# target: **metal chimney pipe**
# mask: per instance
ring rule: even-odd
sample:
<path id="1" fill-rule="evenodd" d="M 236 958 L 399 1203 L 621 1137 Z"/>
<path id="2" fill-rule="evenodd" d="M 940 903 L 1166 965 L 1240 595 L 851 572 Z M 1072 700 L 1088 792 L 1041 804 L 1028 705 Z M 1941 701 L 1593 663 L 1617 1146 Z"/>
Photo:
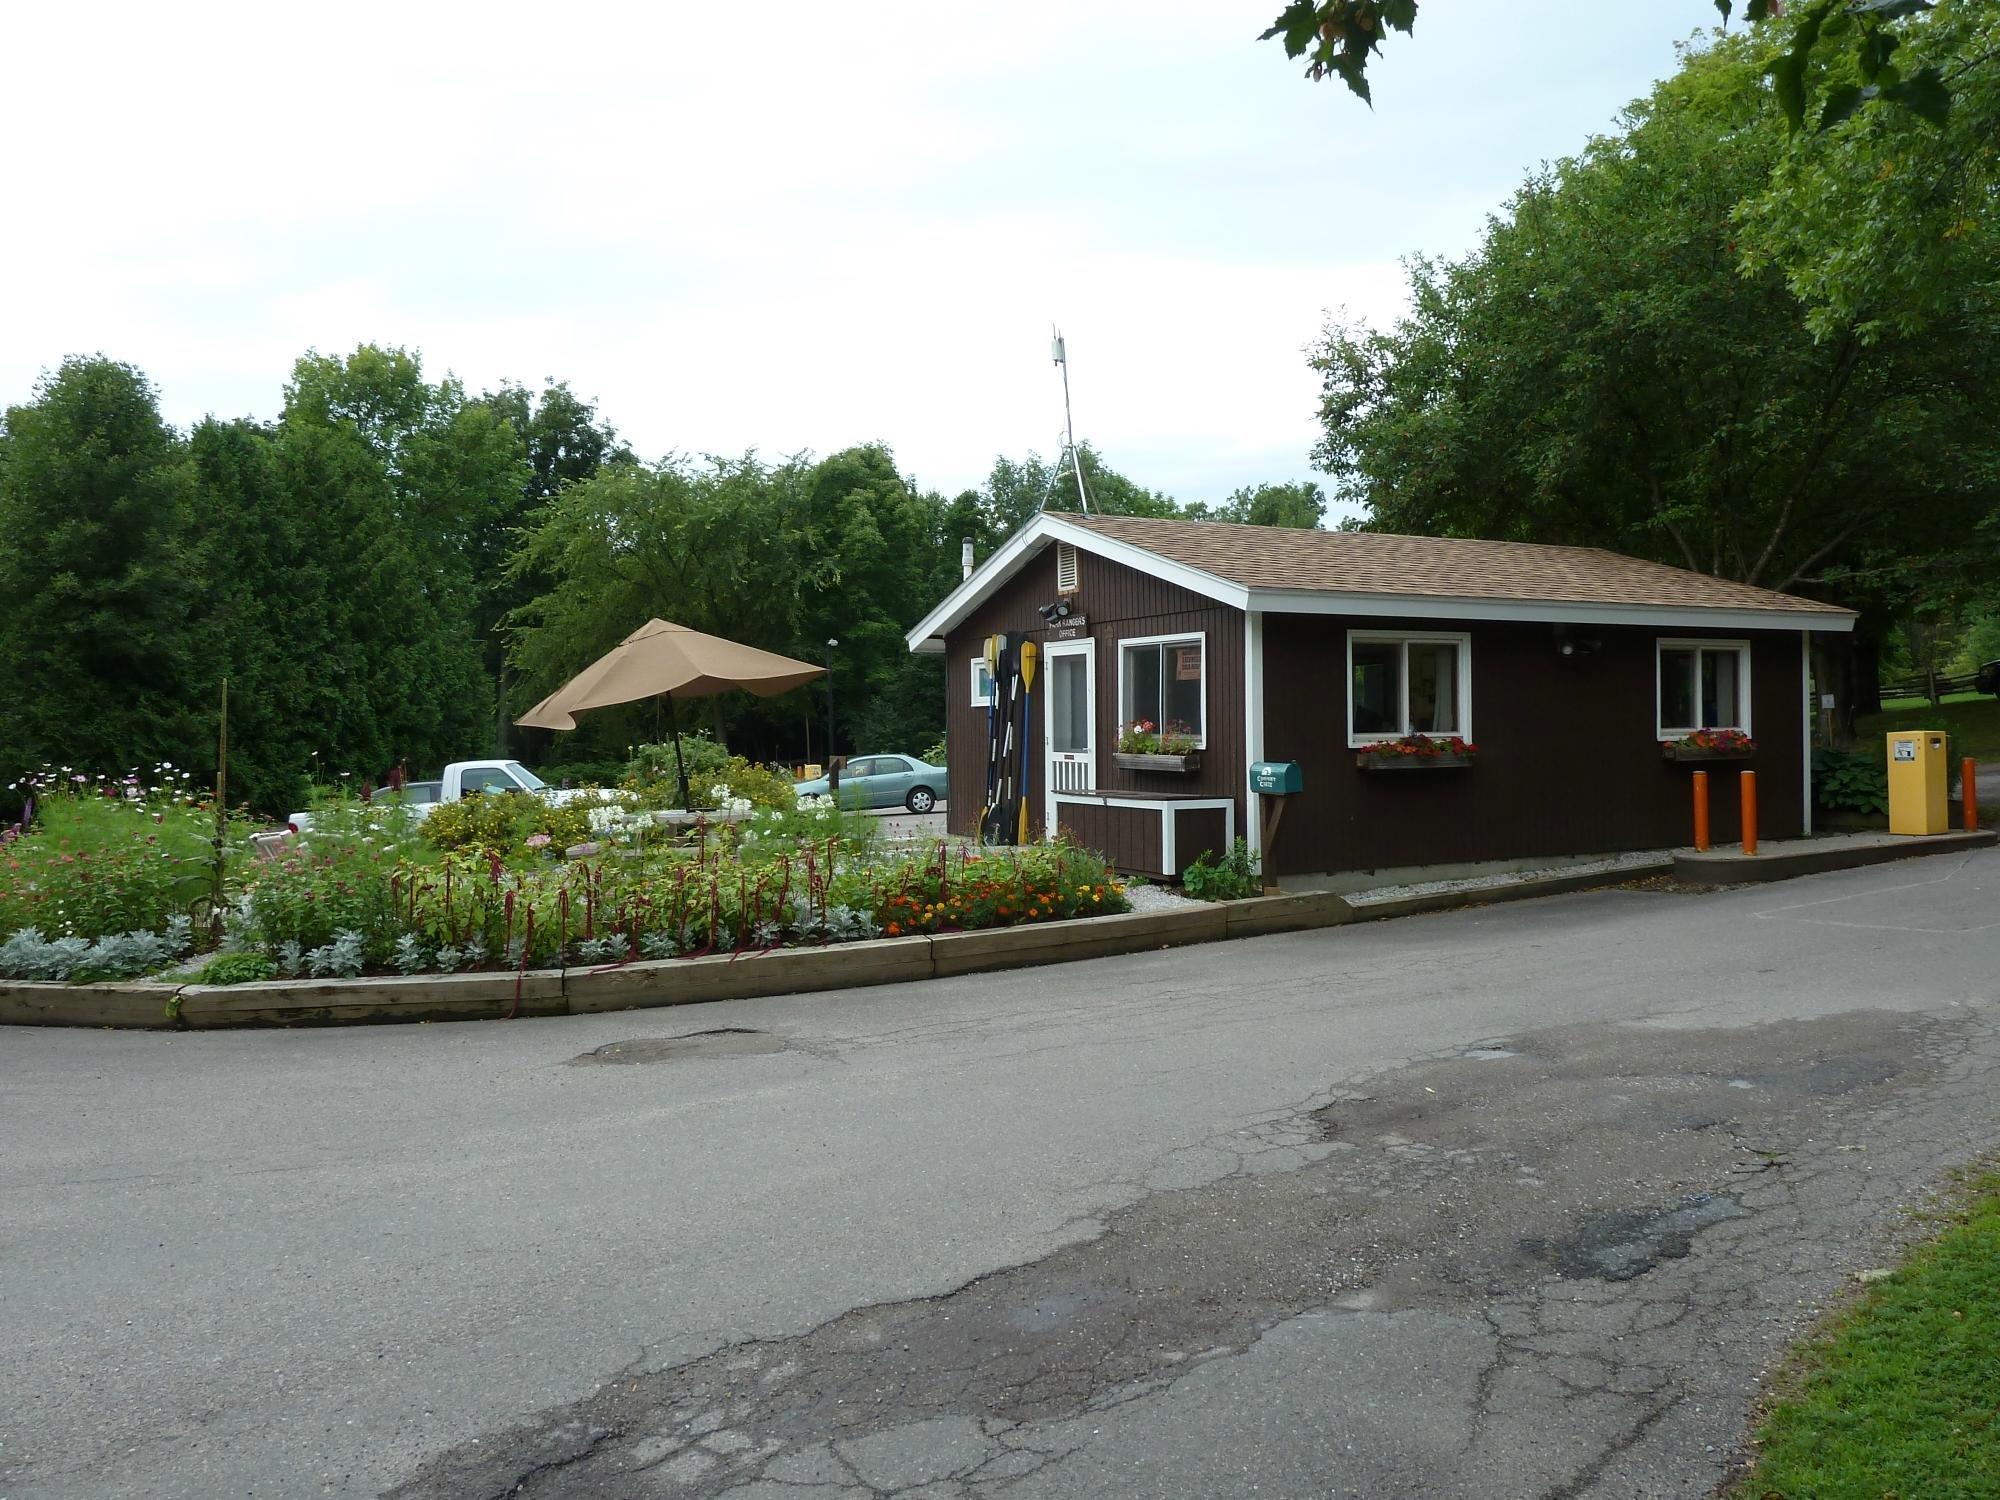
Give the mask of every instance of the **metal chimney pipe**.
<path id="1" fill-rule="evenodd" d="M 962 538 L 961 556 L 962 566 L 962 578 L 968 580 L 974 568 L 974 542 L 971 537 Z"/>

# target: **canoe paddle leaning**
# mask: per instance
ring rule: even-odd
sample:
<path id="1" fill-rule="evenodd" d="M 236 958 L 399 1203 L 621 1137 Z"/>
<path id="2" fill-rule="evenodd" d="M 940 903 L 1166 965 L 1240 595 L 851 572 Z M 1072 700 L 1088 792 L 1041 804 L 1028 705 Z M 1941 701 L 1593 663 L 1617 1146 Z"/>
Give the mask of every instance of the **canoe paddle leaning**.
<path id="1" fill-rule="evenodd" d="M 988 689 L 987 702 L 987 756 L 983 803 L 974 834 L 982 842 L 986 842 L 986 827 L 995 803 L 998 789 L 998 743 L 996 717 L 1000 687 L 1000 664 L 1006 645 L 1006 636 L 989 634 L 985 642 L 985 656 Z"/>
<path id="2" fill-rule="evenodd" d="M 1026 640 L 1020 648 L 1021 704 L 1021 767 L 1017 793 L 1018 805 L 1018 843 L 1025 846 L 1029 841 L 1029 803 L 1027 793 L 1029 778 L 1029 724 L 1031 715 L 1032 691 L 1037 661 L 1037 646 L 1032 640 Z"/>

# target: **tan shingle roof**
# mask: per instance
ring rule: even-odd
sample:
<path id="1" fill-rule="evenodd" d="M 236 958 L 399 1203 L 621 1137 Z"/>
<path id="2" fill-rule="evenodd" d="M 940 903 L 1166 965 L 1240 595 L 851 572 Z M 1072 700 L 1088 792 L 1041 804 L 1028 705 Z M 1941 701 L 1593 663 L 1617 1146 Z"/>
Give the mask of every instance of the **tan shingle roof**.
<path id="1" fill-rule="evenodd" d="M 1846 617 L 1851 610 L 1592 548 L 1358 532 L 1317 531 L 1211 522 L 1065 515 L 1059 519 L 1247 588 L 1533 602 L 1817 612 Z"/>

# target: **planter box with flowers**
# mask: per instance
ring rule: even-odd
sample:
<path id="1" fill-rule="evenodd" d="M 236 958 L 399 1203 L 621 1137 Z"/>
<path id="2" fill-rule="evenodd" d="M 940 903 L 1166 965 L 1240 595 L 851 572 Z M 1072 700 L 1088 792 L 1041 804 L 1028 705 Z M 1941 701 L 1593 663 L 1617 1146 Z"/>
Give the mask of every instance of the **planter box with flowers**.
<path id="1" fill-rule="evenodd" d="M 1138 720 L 1124 727 L 1111 758 L 1114 764 L 1123 769 L 1186 774 L 1198 771 L 1200 764 L 1200 756 L 1194 735 L 1182 724 L 1171 723 L 1161 731 L 1152 721 Z"/>
<path id="2" fill-rule="evenodd" d="M 1356 767 L 1369 771 L 1437 769 L 1471 766 L 1479 753 L 1477 745 L 1457 736 L 1436 738 L 1422 734 L 1413 734 L 1399 739 L 1378 742 L 1361 748 L 1356 753 Z"/>
<path id="3" fill-rule="evenodd" d="M 1740 730 L 1702 730 L 1675 740 L 1661 742 L 1662 757 L 1676 761 L 1714 761 L 1747 760 L 1754 756 L 1756 749 L 1755 741 Z"/>

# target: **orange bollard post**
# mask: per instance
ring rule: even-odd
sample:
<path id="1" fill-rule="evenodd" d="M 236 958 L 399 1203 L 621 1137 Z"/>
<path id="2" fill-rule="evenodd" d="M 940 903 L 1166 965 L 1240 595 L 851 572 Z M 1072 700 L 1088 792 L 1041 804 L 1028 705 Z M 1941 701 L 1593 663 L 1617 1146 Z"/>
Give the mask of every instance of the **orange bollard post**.
<path id="1" fill-rule="evenodd" d="M 1978 831 L 1978 810 L 1976 786 L 1976 763 L 1973 758 L 1967 757 L 1962 760 L 1961 777 L 1964 831 L 1969 832 Z"/>
<path id="2" fill-rule="evenodd" d="M 1710 845 L 1708 773 L 1702 770 L 1695 770 L 1692 775 L 1694 834 L 1694 847 L 1699 852 L 1706 852 Z"/>
<path id="3" fill-rule="evenodd" d="M 1739 776 L 1741 803 L 1742 841 L 1744 853 L 1750 856 L 1757 855 L 1757 806 L 1755 772 L 1751 770 L 1743 770 Z"/>

